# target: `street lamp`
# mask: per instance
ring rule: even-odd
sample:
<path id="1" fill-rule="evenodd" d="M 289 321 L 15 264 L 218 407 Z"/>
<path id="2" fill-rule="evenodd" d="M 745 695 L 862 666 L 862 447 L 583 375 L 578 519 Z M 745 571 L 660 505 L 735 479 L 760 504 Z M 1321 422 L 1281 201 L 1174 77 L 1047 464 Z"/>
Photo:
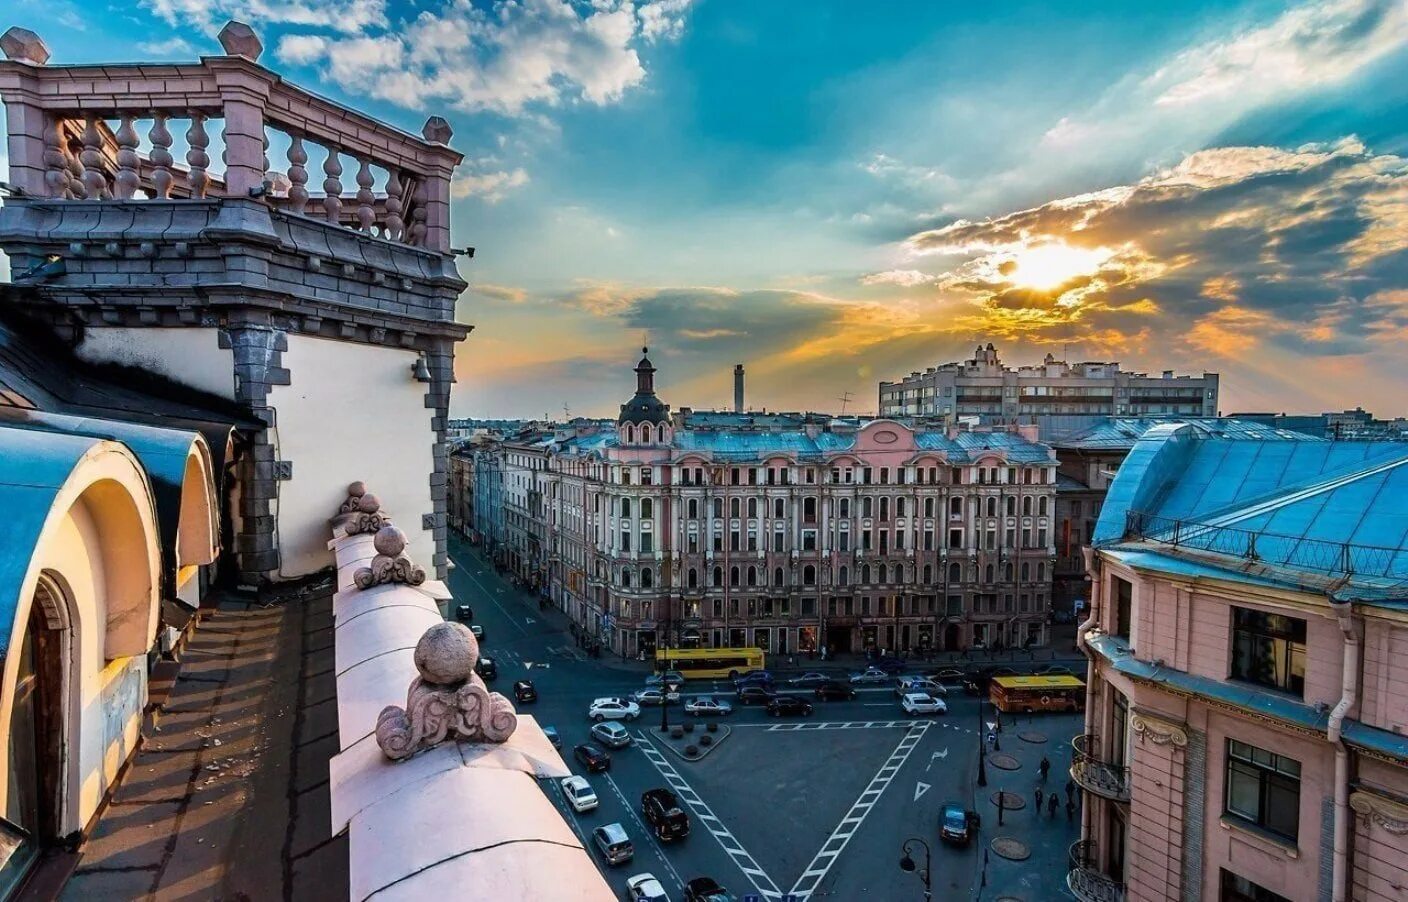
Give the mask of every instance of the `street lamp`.
<path id="1" fill-rule="evenodd" d="M 902 847 L 903 856 L 899 863 L 899 867 L 906 872 L 917 872 L 924 884 L 924 896 L 925 902 L 931 902 L 930 849 L 926 842 L 919 838 L 909 838 L 903 842 Z M 916 843 L 924 849 L 924 864 L 922 869 L 919 868 L 910 851 L 911 845 Z"/>
<path id="2" fill-rule="evenodd" d="M 982 715 L 983 703 L 980 695 L 977 711 L 978 709 L 979 731 L 978 729 L 979 754 L 977 784 L 981 787 L 988 786 L 985 763 L 986 747 L 985 726 Z"/>

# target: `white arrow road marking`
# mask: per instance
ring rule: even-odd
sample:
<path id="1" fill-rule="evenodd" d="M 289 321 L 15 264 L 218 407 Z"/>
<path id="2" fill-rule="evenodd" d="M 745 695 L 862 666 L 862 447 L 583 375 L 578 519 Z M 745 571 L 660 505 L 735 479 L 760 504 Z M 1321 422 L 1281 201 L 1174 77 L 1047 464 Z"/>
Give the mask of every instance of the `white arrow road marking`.
<path id="1" fill-rule="evenodd" d="M 997 725 L 996 722 L 987 722 L 987 729 L 990 731 L 994 731 Z"/>
<path id="2" fill-rule="evenodd" d="M 526 617 L 524 619 L 526 623 L 531 624 L 535 623 L 535 620 L 533 618 L 524 616 Z"/>
<path id="3" fill-rule="evenodd" d="M 925 771 L 927 772 L 936 759 L 946 759 L 949 750 L 946 748 L 941 751 L 936 751 L 932 753 L 930 761 L 928 765 L 926 765 Z"/>
<path id="4" fill-rule="evenodd" d="M 921 796 L 931 788 L 931 785 L 918 780 L 917 783 L 913 800 L 917 802 Z"/>

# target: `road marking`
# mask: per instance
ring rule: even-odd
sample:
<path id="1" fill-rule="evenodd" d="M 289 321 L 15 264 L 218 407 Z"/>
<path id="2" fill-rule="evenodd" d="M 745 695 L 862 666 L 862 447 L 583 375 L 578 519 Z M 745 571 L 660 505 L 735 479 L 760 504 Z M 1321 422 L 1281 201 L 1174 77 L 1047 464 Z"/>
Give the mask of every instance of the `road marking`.
<path id="1" fill-rule="evenodd" d="M 910 728 L 882 767 L 859 797 L 789 892 L 800 900 L 808 899 L 816 890 L 855 833 L 860 827 L 896 774 L 922 739 L 929 727 L 929 722 L 921 721 L 916 723 L 907 724 Z"/>
<path id="2" fill-rule="evenodd" d="M 554 795 L 559 801 L 564 813 L 564 819 L 568 821 L 574 832 L 578 837 L 582 844 L 584 851 L 589 850 L 590 846 L 578 822 L 578 815 L 566 800 L 565 794 L 561 791 L 560 778 L 548 778 L 548 782 L 552 784 Z"/>
<path id="3" fill-rule="evenodd" d="M 925 771 L 928 772 L 928 771 L 936 759 L 946 759 L 948 752 L 948 748 L 946 747 L 941 751 L 937 751 L 932 753 L 930 761 L 926 766 Z"/>
<path id="4" fill-rule="evenodd" d="M 645 733 L 637 730 L 638 747 L 674 791 L 695 813 L 701 822 L 750 881 L 756 890 L 766 898 L 781 898 L 782 893 L 774 882 L 760 867 L 757 862 L 717 817 L 703 800 L 653 744 Z"/>
<path id="5" fill-rule="evenodd" d="M 772 732 L 792 732 L 812 730 L 873 729 L 908 728 L 915 725 L 914 721 L 908 720 L 902 721 L 891 720 L 887 721 L 839 721 L 805 722 L 776 724 L 758 723 L 734 723 L 732 728 L 763 728 Z"/>
<path id="6" fill-rule="evenodd" d="M 533 618 L 524 616 L 526 617 L 524 619 L 527 624 L 532 624 L 536 622 Z"/>
<path id="7" fill-rule="evenodd" d="M 463 571 L 468 579 L 476 585 L 488 600 L 503 613 L 508 622 L 523 636 L 528 636 L 529 634 L 517 621 L 494 597 L 485 586 L 472 576 L 466 568 Z M 502 588 L 497 591 L 502 594 Z"/>
<path id="8" fill-rule="evenodd" d="M 685 884 L 669 859 L 665 856 L 663 846 L 643 821 L 628 801 L 609 773 L 603 773 L 605 777 L 631 819 L 650 840 L 652 848 L 668 870 L 675 884 L 683 890 Z"/>
<path id="9" fill-rule="evenodd" d="M 882 703 L 863 703 L 863 706 L 876 706 L 891 707 L 890 703 L 886 702 Z"/>
<path id="10" fill-rule="evenodd" d="M 913 801 L 917 802 L 922 796 L 926 792 L 931 788 L 931 785 L 917 780 Z"/>

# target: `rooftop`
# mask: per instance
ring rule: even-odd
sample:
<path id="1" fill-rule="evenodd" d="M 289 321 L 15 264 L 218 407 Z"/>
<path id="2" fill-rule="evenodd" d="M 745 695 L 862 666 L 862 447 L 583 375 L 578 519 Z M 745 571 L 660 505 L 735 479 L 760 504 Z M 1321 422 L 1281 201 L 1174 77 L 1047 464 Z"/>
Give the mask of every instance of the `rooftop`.
<path id="1" fill-rule="evenodd" d="M 1218 438 L 1265 441 L 1303 441 L 1315 438 L 1292 430 L 1259 423 L 1221 417 L 1192 418 L 1180 417 L 1112 417 L 1087 428 L 1064 436 L 1051 442 L 1058 449 L 1095 451 L 1112 450 L 1130 450 L 1152 427 L 1174 423 L 1186 424 L 1200 434 Z"/>

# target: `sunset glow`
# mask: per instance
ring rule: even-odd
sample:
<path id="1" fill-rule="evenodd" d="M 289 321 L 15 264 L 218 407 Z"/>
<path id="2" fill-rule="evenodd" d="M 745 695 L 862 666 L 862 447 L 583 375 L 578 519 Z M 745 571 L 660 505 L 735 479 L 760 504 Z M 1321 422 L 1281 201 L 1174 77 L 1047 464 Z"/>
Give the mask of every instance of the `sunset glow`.
<path id="1" fill-rule="evenodd" d="M 1113 254 L 1104 248 L 1094 249 L 1077 248 L 1061 243 L 1035 245 L 1018 251 L 1010 258 L 1013 268 L 1003 270 L 1007 280 L 1012 284 L 1042 290 L 1051 290 L 1076 277 L 1093 275 Z"/>

